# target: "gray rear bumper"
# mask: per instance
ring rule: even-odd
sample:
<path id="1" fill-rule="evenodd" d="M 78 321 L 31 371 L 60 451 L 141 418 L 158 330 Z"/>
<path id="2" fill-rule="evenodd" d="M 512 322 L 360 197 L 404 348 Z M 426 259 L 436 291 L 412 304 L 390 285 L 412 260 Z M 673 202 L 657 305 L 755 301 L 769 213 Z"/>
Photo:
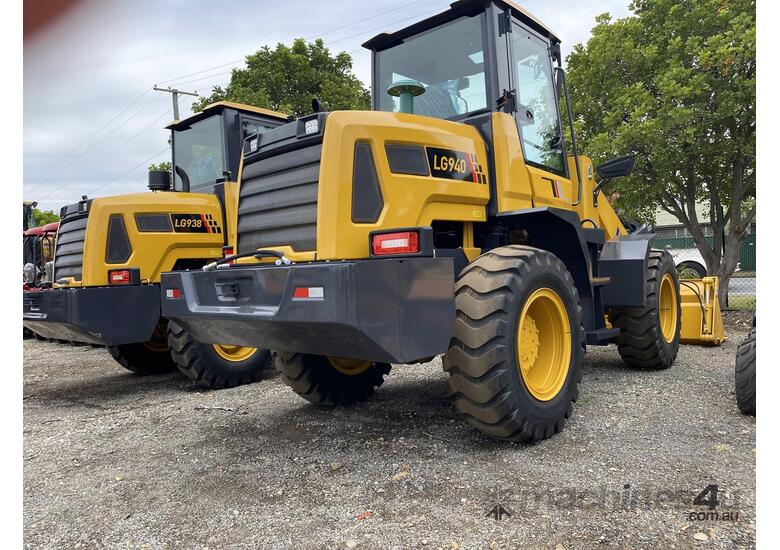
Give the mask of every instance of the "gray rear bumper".
<path id="1" fill-rule="evenodd" d="M 163 315 L 183 325 L 199 340 L 210 343 L 225 342 L 276 350 L 365 359 L 395 363 L 411 362 L 441 354 L 447 350 L 454 318 L 454 280 L 452 259 L 407 258 L 403 259 L 378 259 L 279 266 L 274 265 L 166 273 L 162 276 Z M 317 297 L 295 298 L 295 288 L 315 288 Z M 166 290 L 180 290 L 181 298 L 166 298 Z"/>
<path id="2" fill-rule="evenodd" d="M 158 285 L 76 288 L 24 291 L 23 302 L 23 325 L 44 337 L 111 346 L 149 341 L 160 318 L 160 291 Z"/>

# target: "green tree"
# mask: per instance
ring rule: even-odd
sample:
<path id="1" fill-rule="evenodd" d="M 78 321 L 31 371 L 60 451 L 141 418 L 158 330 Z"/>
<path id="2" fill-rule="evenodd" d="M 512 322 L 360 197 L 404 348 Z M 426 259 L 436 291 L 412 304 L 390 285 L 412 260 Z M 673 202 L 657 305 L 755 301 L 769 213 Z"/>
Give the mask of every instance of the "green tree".
<path id="1" fill-rule="evenodd" d="M 33 208 L 33 216 L 35 221 L 36 227 L 46 225 L 46 224 L 59 221 L 60 217 L 55 213 L 51 210 L 40 210 L 37 208 Z"/>
<path id="2" fill-rule="evenodd" d="M 171 161 L 162 161 L 164 162 L 150 164 L 148 168 L 150 172 L 151 171 L 165 171 L 172 172 L 172 166 Z"/>
<path id="3" fill-rule="evenodd" d="M 620 191 L 619 206 L 643 220 L 651 220 L 658 206 L 675 216 L 692 235 L 710 273 L 721 277 L 721 302 L 737 264 L 741 245 L 750 224 L 755 220 L 755 50 L 755 3 L 751 0 L 634 0 L 629 6 L 635 15 L 613 21 L 608 14 L 598 16 L 588 44 L 575 46 L 567 61 L 572 101 L 577 117 L 577 131 L 584 150 L 598 162 L 629 153 L 637 154 L 637 165 L 631 177 L 613 181 L 610 190 Z M 708 205 L 707 219 L 698 219 L 696 203 Z M 705 238 L 703 223 L 710 223 L 713 231 L 712 242 Z"/>
<path id="4" fill-rule="evenodd" d="M 308 44 L 300 37 L 290 46 L 280 43 L 273 50 L 266 46 L 246 57 L 246 68 L 233 68 L 230 83 L 224 88 L 215 85 L 210 96 L 202 98 L 192 106 L 193 111 L 200 111 L 208 104 L 222 100 L 235 101 L 286 113 L 290 115 L 300 116 L 311 112 L 311 100 L 315 97 L 332 109 L 370 109 L 370 92 L 352 72 L 352 57 L 343 51 L 333 57 L 320 38 Z"/>

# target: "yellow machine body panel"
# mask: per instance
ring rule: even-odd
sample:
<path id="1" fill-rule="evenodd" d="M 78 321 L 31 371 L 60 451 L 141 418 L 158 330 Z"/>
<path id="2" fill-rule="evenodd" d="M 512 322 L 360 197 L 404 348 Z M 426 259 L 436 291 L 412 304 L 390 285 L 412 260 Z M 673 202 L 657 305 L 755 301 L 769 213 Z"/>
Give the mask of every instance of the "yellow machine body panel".
<path id="1" fill-rule="evenodd" d="M 717 277 L 706 277 L 702 279 L 680 280 L 680 292 L 682 311 L 681 336 L 681 343 L 718 346 L 726 339 L 718 297 L 718 286 L 719 282 Z"/>
<path id="2" fill-rule="evenodd" d="M 486 221 L 486 207 L 490 194 L 487 179 L 482 183 L 437 177 L 392 173 L 389 168 L 385 146 L 394 144 L 426 147 L 432 174 L 452 157 L 437 156 L 432 148 L 474 155 L 478 166 L 486 175 L 488 162 L 484 142 L 474 127 L 435 118 L 400 113 L 338 111 L 329 115 L 324 135 L 318 204 L 317 255 L 318 260 L 364 258 L 369 256 L 369 232 L 377 229 L 398 227 L 429 226 L 433 220 L 476 222 Z M 383 208 L 376 223 L 356 223 L 352 221 L 352 194 L 355 143 L 370 143 L 383 199 Z M 452 172 L 464 172 L 470 169 L 466 163 L 447 165 Z"/>
<path id="3" fill-rule="evenodd" d="M 71 281 L 68 286 L 108 286 L 108 270 L 139 267 L 142 282 L 158 283 L 162 272 L 172 270 L 178 260 L 216 259 L 221 258 L 225 226 L 219 201 L 216 195 L 174 192 L 157 193 L 143 192 L 95 199 L 91 202 L 83 246 L 82 281 Z M 131 251 L 127 260 L 120 263 L 108 263 L 107 251 L 110 219 L 117 216 L 122 219 Z M 140 230 L 138 218 L 147 215 L 157 215 L 170 221 L 166 230 Z"/>
<path id="4" fill-rule="evenodd" d="M 574 207 L 585 227 L 595 226 L 604 229 L 608 239 L 620 235 L 626 235 L 627 231 L 604 194 L 600 190 L 597 194 L 595 206 L 593 199 L 593 191 L 596 185 L 594 176 L 595 170 L 592 161 L 588 156 L 578 156 L 581 176 L 583 181 L 581 200 Z M 576 168 L 573 157 L 568 157 L 569 169 L 570 174 L 576 174 Z M 575 188 L 573 202 L 577 202 L 577 192 Z M 585 222 L 591 219 L 593 223 Z"/>
<path id="5" fill-rule="evenodd" d="M 492 117 L 496 179 L 496 198 L 498 212 L 509 212 L 533 207 L 533 193 L 523 157 L 516 123 L 513 117 L 505 113 L 493 113 Z"/>

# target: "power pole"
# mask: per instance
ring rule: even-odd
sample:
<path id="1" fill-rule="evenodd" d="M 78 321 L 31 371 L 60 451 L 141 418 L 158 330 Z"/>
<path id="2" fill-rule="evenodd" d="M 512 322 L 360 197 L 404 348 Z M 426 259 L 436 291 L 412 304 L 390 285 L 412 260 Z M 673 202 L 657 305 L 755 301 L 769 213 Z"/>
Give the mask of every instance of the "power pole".
<path id="1" fill-rule="evenodd" d="M 199 97 L 199 94 L 192 92 L 188 92 L 169 87 L 167 88 L 161 88 L 156 85 L 152 88 L 156 91 L 167 92 L 172 94 L 174 120 L 179 120 L 179 113 L 178 98 L 179 94 L 192 96 Z"/>

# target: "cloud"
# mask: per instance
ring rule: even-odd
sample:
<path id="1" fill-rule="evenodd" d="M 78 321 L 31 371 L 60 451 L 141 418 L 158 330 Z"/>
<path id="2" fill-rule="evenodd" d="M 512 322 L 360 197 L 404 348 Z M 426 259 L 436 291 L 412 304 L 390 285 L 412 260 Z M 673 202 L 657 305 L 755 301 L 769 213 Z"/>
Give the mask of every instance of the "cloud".
<path id="1" fill-rule="evenodd" d="M 359 45 L 381 31 L 398 29 L 448 6 L 448 0 L 372 0 L 345 0 L 334 2 L 237 0 L 233 2 L 166 0 L 90 0 L 79 5 L 55 24 L 24 43 L 24 198 L 39 201 L 44 208 L 57 209 L 85 194 L 97 196 L 145 190 L 146 180 L 144 161 L 167 145 L 168 133 L 163 128 L 172 116 L 170 95 L 151 91 L 113 122 L 101 130 L 105 123 L 156 83 L 237 60 L 267 44 L 288 43 L 295 37 L 313 38 L 322 35 L 333 51 L 350 51 L 355 59 L 354 72 L 366 83 L 370 83 L 370 56 Z M 595 16 L 605 11 L 621 17 L 627 14 L 626 0 L 550 2 L 527 0 L 521 4 L 553 28 L 562 40 L 565 54 L 576 42 L 586 41 Z M 183 88 L 207 94 L 213 84 L 226 84 L 230 67 L 222 67 L 173 82 Z M 190 100 L 182 100 L 182 115 L 189 113 Z M 394 11 L 350 26 L 345 25 L 390 11 Z M 156 160 L 165 160 L 166 152 Z"/>

